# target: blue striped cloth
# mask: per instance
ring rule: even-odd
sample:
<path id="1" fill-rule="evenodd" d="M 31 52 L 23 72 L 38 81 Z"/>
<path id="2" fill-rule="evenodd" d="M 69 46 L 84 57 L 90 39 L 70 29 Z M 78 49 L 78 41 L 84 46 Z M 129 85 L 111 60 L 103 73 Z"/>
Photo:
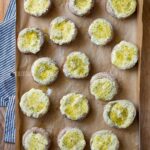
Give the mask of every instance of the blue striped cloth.
<path id="1" fill-rule="evenodd" d="M 16 43 L 15 36 L 16 16 L 16 4 L 15 0 L 10 0 L 10 3 L 3 22 L 1 23 L 0 24 L 0 107 L 6 107 L 5 126 L 4 137 L 4 141 L 7 142 L 11 143 L 15 143 L 15 78 L 12 73 L 13 72 L 15 71 L 15 41 Z"/>

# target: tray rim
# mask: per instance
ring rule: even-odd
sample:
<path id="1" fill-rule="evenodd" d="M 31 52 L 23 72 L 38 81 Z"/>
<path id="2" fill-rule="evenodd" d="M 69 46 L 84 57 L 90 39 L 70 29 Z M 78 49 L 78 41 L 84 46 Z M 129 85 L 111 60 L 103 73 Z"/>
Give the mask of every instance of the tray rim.
<path id="1" fill-rule="evenodd" d="M 138 28 L 142 32 L 137 34 L 137 40 L 138 38 L 140 42 L 138 43 L 139 51 L 138 67 L 137 67 L 138 85 L 137 89 L 138 93 L 138 104 L 139 102 L 138 111 L 138 129 L 139 135 L 138 139 L 139 143 L 139 150 L 142 149 L 141 140 L 141 131 L 142 129 L 140 124 L 142 119 L 141 118 L 142 116 L 140 115 L 141 107 L 140 102 L 141 104 L 141 99 L 140 101 L 141 95 L 141 78 L 142 70 L 141 72 L 142 62 L 142 58 L 143 36 L 143 10 L 144 0 L 137 0 L 138 3 L 136 13 L 137 16 L 136 19 L 138 23 L 139 21 Z M 18 150 L 18 148 L 21 149 L 21 145 L 19 144 L 20 138 L 19 139 L 20 125 L 21 125 L 20 120 L 18 116 L 19 116 L 19 109 L 15 109 L 15 120 L 16 130 L 15 139 L 16 139 L 15 143 L 15 147 L 17 147 L 17 149 Z M 18 68 L 17 63 L 18 65 L 18 60 L 17 55 L 14 56 L 16 56 L 15 71 L 16 75 L 15 77 L 16 81 L 16 85 L 18 84 L 19 80 L 17 73 L 18 73 Z M 17 51 L 17 14 L 18 16 L 17 8 L 17 4 L 19 0 L 16 0 L 16 52 L 17 54 L 18 49 Z M 17 102 L 19 102 L 19 97 L 18 92 L 19 90 L 17 86 L 16 87 L 16 95 L 15 108 L 18 108 L 18 106 Z"/>

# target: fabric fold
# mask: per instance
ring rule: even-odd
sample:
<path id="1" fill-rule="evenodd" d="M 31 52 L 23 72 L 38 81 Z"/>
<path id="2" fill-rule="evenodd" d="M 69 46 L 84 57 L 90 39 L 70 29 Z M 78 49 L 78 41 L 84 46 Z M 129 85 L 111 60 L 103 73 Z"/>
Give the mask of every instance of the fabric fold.
<path id="1" fill-rule="evenodd" d="M 0 24 L 0 71 L 0 97 L 0 107 L 6 107 L 5 123 L 4 140 L 5 142 L 14 143 L 15 141 L 15 77 L 11 76 L 11 73 L 14 72 L 15 68 L 15 56 L 16 36 L 15 38 L 16 32 L 16 1 L 14 0 L 10 0 L 10 2 L 3 22 L 1 23 Z"/>

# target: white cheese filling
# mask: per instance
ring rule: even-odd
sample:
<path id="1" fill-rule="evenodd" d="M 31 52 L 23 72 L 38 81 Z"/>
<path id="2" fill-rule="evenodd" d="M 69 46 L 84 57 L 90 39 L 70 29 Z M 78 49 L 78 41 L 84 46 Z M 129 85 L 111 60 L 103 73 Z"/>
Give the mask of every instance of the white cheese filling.
<path id="1" fill-rule="evenodd" d="M 46 94 L 41 91 L 41 90 L 36 89 L 32 89 L 30 90 L 24 94 L 23 95 L 21 98 L 20 105 L 21 109 L 24 113 L 25 114 L 29 117 L 33 117 L 36 118 L 40 117 L 40 116 L 45 114 L 48 110 L 49 104 L 50 104 L 49 99 Z"/>
<path id="2" fill-rule="evenodd" d="M 69 43 L 73 40 L 75 39 L 77 32 L 76 26 L 75 25 L 72 21 L 67 19 L 63 17 L 58 17 L 56 18 L 51 22 L 50 27 L 49 34 L 50 32 L 50 39 L 55 43 L 61 45 Z"/>
<path id="3" fill-rule="evenodd" d="M 26 12 L 32 15 L 36 16 L 40 16 L 46 13 L 51 5 L 51 0 L 24 0 L 24 8 Z"/>
<path id="4" fill-rule="evenodd" d="M 26 149 L 29 150 L 46 150 L 46 146 L 48 145 L 48 141 L 47 140 L 44 136 L 39 133 L 34 133 L 32 132 L 28 134 L 24 140 L 24 144 Z"/>
<path id="5" fill-rule="evenodd" d="M 63 71 L 67 77 L 74 78 L 83 78 L 88 76 L 90 69 L 90 64 L 89 59 L 84 53 L 78 52 L 73 52 L 69 54 L 66 59 L 65 63 L 63 67 Z"/>
<path id="6" fill-rule="evenodd" d="M 98 131 L 93 134 L 90 141 L 91 150 L 118 150 L 119 148 L 119 141 L 116 135 L 111 132 L 112 131 L 106 130 L 100 130 L 102 131 Z"/>
<path id="7" fill-rule="evenodd" d="M 108 101 L 112 99 L 116 93 L 117 91 L 115 82 L 113 82 L 113 81 L 109 79 L 104 77 L 105 78 L 98 79 L 92 82 L 90 87 L 91 93 L 91 94 L 95 96 L 96 99 L 101 100 Z"/>
<path id="8" fill-rule="evenodd" d="M 62 114 L 68 116 L 66 117 L 72 120 L 77 120 L 81 119 L 81 118 L 86 116 L 89 111 L 89 108 L 88 101 L 85 96 L 84 96 L 81 94 L 73 93 L 69 93 L 71 94 L 68 94 L 64 96 L 63 97 L 60 101 L 60 110 Z"/>
<path id="9" fill-rule="evenodd" d="M 20 32 L 18 36 L 18 40 L 17 42 L 19 50 L 24 53 L 31 53 L 35 54 L 40 51 L 41 48 L 44 42 L 44 39 L 42 31 L 38 30 L 40 29 L 34 28 L 26 28 L 24 29 Z"/>
<path id="10" fill-rule="evenodd" d="M 76 15 L 81 16 L 85 15 L 85 14 L 89 13 L 89 12 L 93 6 L 94 5 L 94 1 L 92 0 L 69 0 L 69 7 L 70 11 Z"/>
<path id="11" fill-rule="evenodd" d="M 136 110 L 134 104 L 127 100 L 118 100 L 116 101 L 110 102 L 104 107 L 103 118 L 104 116 L 104 121 L 109 125 L 113 127 L 122 128 L 126 128 L 130 126 L 133 122 L 135 118 L 136 114 Z"/>
<path id="12" fill-rule="evenodd" d="M 112 51 L 111 58 L 111 60 L 112 64 L 116 66 L 117 68 L 125 70 L 123 69 L 129 69 L 133 67 L 134 67 L 138 60 L 138 49 L 134 44 L 124 41 L 122 41 L 114 47 Z"/>
<path id="13" fill-rule="evenodd" d="M 39 84 L 46 85 L 47 85 L 55 81 L 58 75 L 59 71 L 59 69 L 56 64 L 52 59 L 47 57 L 42 57 L 44 58 L 40 58 L 36 60 L 33 64 L 31 69 L 32 75 L 35 81 L 39 83 Z"/>
<path id="14" fill-rule="evenodd" d="M 58 143 L 61 150 L 83 150 L 86 144 L 83 133 L 82 132 L 82 131 L 76 128 L 69 128 L 69 129 L 65 131 L 63 135 L 60 137 L 59 142 L 60 143 Z"/>
<path id="15" fill-rule="evenodd" d="M 113 36 L 113 31 L 112 26 L 107 20 L 100 18 L 95 20 L 91 23 L 91 24 L 88 31 L 92 42 L 97 45 L 106 45 L 110 40 L 111 42 L 111 40 Z"/>
<path id="16" fill-rule="evenodd" d="M 136 0 L 108 0 L 107 3 L 108 7 L 111 7 L 108 9 L 112 9 L 112 10 L 114 14 L 117 18 L 125 18 L 131 15 L 135 12 L 137 4 Z"/>

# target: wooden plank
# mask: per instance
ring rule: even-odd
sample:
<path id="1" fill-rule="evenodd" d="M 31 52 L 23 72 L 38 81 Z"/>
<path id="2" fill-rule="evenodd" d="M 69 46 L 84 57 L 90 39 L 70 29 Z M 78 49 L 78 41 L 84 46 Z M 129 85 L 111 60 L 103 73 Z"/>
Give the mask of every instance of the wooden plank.
<path id="1" fill-rule="evenodd" d="M 0 0 L 0 22 L 4 20 L 3 19 L 7 10 L 7 8 L 9 4 L 9 1 L 11 0 Z"/>
<path id="2" fill-rule="evenodd" d="M 8 143 L 4 143 L 4 129 L 5 123 L 4 125 L 5 119 L 5 108 L 1 108 L 0 106 L 0 150 L 15 150 L 15 144 Z M 6 13 L 9 2 L 9 0 L 0 0 L 0 22 L 2 22 L 5 14 Z"/>
<path id="3" fill-rule="evenodd" d="M 2 21 L 4 14 L 4 0 L 0 0 L 0 21 Z"/>
<path id="4" fill-rule="evenodd" d="M 150 26 L 150 2 L 149 0 L 145 0 L 144 2 L 143 15 L 143 22 L 144 26 L 143 31 L 143 48 L 142 55 L 141 80 L 141 107 L 140 114 L 141 112 L 140 119 L 141 125 L 140 123 L 141 129 L 141 149 L 144 150 L 149 150 L 150 148 L 150 141 L 149 143 L 150 135 L 150 71 L 149 67 L 150 63 Z"/>
<path id="5" fill-rule="evenodd" d="M 4 125 L 5 119 L 5 108 L 0 108 L 0 150 L 15 150 L 15 144 L 5 143 L 4 142 L 4 129 L 5 123 Z"/>

